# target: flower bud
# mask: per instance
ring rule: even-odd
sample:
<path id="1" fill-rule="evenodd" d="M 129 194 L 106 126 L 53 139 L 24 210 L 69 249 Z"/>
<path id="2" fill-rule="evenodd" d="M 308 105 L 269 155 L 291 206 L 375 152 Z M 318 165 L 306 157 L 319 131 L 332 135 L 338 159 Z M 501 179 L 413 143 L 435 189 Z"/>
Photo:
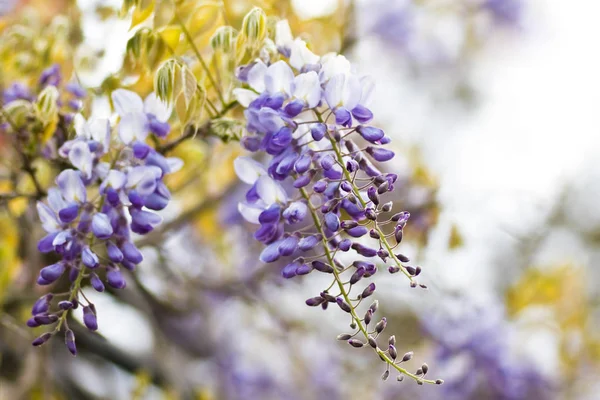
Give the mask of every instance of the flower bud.
<path id="1" fill-rule="evenodd" d="M 328 273 L 333 273 L 333 267 L 321 261 L 317 260 L 316 260 L 312 262 L 312 267 L 317 270 L 321 272 Z"/>
<path id="2" fill-rule="evenodd" d="M 363 291 L 361 294 L 361 298 L 365 298 L 371 296 L 374 292 L 376 288 L 376 287 L 375 283 L 370 283 Z"/>
<path id="3" fill-rule="evenodd" d="M 324 298 L 320 297 L 314 297 L 306 300 L 306 305 L 313 307 L 321 305 L 325 300 Z"/>
<path id="4" fill-rule="evenodd" d="M 32 343 L 33 346 L 40 346 L 48 341 L 52 336 L 52 334 L 48 332 L 43 334 L 34 340 Z"/>
<path id="5" fill-rule="evenodd" d="M 375 329 L 377 333 L 381 333 L 385 328 L 387 324 L 387 320 L 384 316 L 376 325 Z"/>
<path id="6" fill-rule="evenodd" d="M 352 338 L 352 335 L 348 334 L 340 334 L 335 338 L 338 340 L 348 340 Z"/>
<path id="7" fill-rule="evenodd" d="M 77 351 L 75 341 L 75 337 L 73 331 L 69 329 L 69 330 L 66 331 L 65 336 L 65 343 L 68 349 L 74 357 L 77 353 Z"/>
<path id="8" fill-rule="evenodd" d="M 383 205 L 382 204 L 381 211 L 383 212 L 387 212 L 391 211 L 391 210 L 393 206 L 393 202 L 389 201 L 391 202 L 388 202 Z"/>
<path id="9" fill-rule="evenodd" d="M 391 358 L 395 360 L 397 357 L 397 351 L 394 345 L 392 344 L 390 344 L 388 350 Z"/>
<path id="10" fill-rule="evenodd" d="M 340 298 L 337 298 L 336 301 L 339 307 L 344 311 L 348 313 L 351 313 L 351 307 Z"/>
<path id="11" fill-rule="evenodd" d="M 373 339 L 373 337 L 369 335 L 368 338 L 368 342 L 371 347 L 376 348 L 377 348 L 377 343 L 375 339 L 374 337 Z"/>
<path id="12" fill-rule="evenodd" d="M 414 353 L 412 351 L 410 352 L 405 353 L 401 361 L 404 362 L 406 362 L 412 359 Z"/>
<path id="13" fill-rule="evenodd" d="M 371 321 L 373 313 L 371 310 L 369 310 L 365 313 L 364 320 L 365 325 L 369 325 L 369 324 Z"/>
<path id="14" fill-rule="evenodd" d="M 421 369 L 423 372 L 423 374 L 427 374 L 428 370 L 428 366 L 425 362 L 421 367 Z"/>
<path id="15" fill-rule="evenodd" d="M 351 346 L 356 348 L 360 348 L 364 346 L 364 343 L 359 340 L 355 339 L 352 339 L 348 340 L 348 342 Z"/>
<path id="16" fill-rule="evenodd" d="M 386 370 L 381 377 L 382 380 L 385 381 L 389 378 L 389 370 Z"/>
<path id="17" fill-rule="evenodd" d="M 96 331 L 98 329 L 97 320 L 95 313 L 91 307 L 92 306 L 85 306 L 83 309 L 83 317 L 84 323 L 87 328 L 92 331 Z"/>
<path id="18" fill-rule="evenodd" d="M 375 313 L 377 311 L 379 304 L 378 300 L 375 300 L 370 306 L 369 308 L 372 313 Z"/>

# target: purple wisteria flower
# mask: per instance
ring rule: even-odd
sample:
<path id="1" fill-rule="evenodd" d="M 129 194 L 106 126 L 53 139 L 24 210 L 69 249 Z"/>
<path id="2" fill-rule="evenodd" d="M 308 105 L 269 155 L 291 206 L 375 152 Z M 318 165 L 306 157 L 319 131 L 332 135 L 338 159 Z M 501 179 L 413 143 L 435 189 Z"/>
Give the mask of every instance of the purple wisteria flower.
<path id="1" fill-rule="evenodd" d="M 343 334 L 339 337 L 355 348 L 372 347 L 386 365 L 386 374 L 392 368 L 420 383 L 442 383 L 424 378 L 427 371 L 420 370 L 413 374 L 402 368 L 393 343 L 380 348 L 376 340 L 386 326 L 385 318 L 369 327 L 378 303 L 371 304 L 363 319 L 358 316 L 357 306 L 376 291 L 375 284 L 371 283 L 356 291 L 358 285 L 378 272 L 375 259 L 391 264 L 388 269 L 391 273 L 402 272 L 409 278 L 412 288 L 417 286 L 415 279 L 421 268 L 404 265 L 409 260 L 395 250 L 402 240 L 402 233 L 410 214 L 404 212 L 391 216 L 391 203 L 380 199 L 393 189 L 398 175 L 381 172 L 376 164 L 391 160 L 395 153 L 382 147 L 391 141 L 383 130 L 368 124 L 374 116 L 368 107 L 373 87 L 371 78 L 357 74 L 344 56 L 333 53 L 320 57 L 312 53 L 301 39 L 293 39 L 286 21 L 276 23 L 276 42 L 280 55 L 274 59 L 259 59 L 239 69 L 238 78 L 247 85 L 233 90 L 238 102 L 244 106 L 248 134 L 242 140 L 243 147 L 257 157 L 241 156 L 233 164 L 241 181 L 251 185 L 245 200 L 239 204 L 239 211 L 248 222 L 259 225 L 253 237 L 265 245 L 259 259 L 267 264 L 287 258 L 281 273 L 285 279 L 318 271 L 332 277 L 330 288 L 305 302 L 310 306 L 321 306 L 324 310 L 332 303 L 351 316 L 354 334 Z M 354 262 L 343 262 L 338 253 L 353 252 Z"/>
<path id="2" fill-rule="evenodd" d="M 163 180 L 166 175 L 179 169 L 183 163 L 178 159 L 165 157 L 142 141 L 151 132 L 155 132 L 151 126 L 153 119 L 161 118 L 161 124 L 167 124 L 169 110 L 151 95 L 147 99 L 143 116 L 146 122 L 141 125 L 132 125 L 131 120 L 141 120 L 143 115 L 137 115 L 137 106 L 123 116 L 119 124 L 119 141 L 113 141 L 109 119 L 103 118 L 86 120 L 78 113 L 74 119 L 75 138 L 63 143 L 57 154 L 73 167 L 62 171 L 56 178 L 56 185 L 48 190 L 47 202 L 38 202 L 37 207 L 42 225 L 47 234 L 38 242 L 38 249 L 44 253 L 54 252 L 60 257 L 56 263 L 42 268 L 37 283 L 48 286 L 66 274 L 73 284 L 65 300 L 59 301 L 57 310 L 51 311 L 50 302 L 54 296 L 46 295 L 33 306 L 31 319 L 26 323 L 31 327 L 56 324 L 54 330 L 39 337 L 33 344 L 40 345 L 65 327 L 67 348 L 75 355 L 76 351 L 74 334 L 68 329 L 66 317 L 69 310 L 82 306 L 84 324 L 94 332 L 98 327 L 96 307 L 80 296 L 82 280 L 87 278 L 94 289 L 101 292 L 105 290 L 104 282 L 114 289 L 122 289 L 127 285 L 121 268 L 132 270 L 143 260 L 142 252 L 133 244 L 132 233 L 145 234 L 151 231 L 163 220 L 155 211 L 166 207 L 171 196 Z M 112 95 L 115 108 L 121 113 L 138 100 L 131 91 L 119 90 Z M 83 97 L 79 87 L 72 86 L 68 89 L 77 97 Z"/>
<path id="3" fill-rule="evenodd" d="M 497 303 L 477 304 L 465 299 L 447 299 L 444 309 L 422 319 L 423 328 L 434 343 L 439 366 L 448 373 L 447 383 L 438 398 L 449 399 L 469 399 L 488 398 L 508 400 L 531 399 L 545 399 L 552 398 L 550 394 L 551 384 L 530 360 L 516 357 L 514 350 L 514 333 L 506 319 L 503 308 Z"/>
<path id="4" fill-rule="evenodd" d="M 170 126 L 168 120 L 172 111 L 170 107 L 158 99 L 155 93 L 150 93 L 143 102 L 138 93 L 123 89 L 117 89 L 112 94 L 112 99 L 115 110 L 121 118 L 119 126 L 119 136 L 124 143 L 128 144 L 135 140 L 144 141 L 150 132 L 161 138 L 166 137 L 170 131 Z"/>

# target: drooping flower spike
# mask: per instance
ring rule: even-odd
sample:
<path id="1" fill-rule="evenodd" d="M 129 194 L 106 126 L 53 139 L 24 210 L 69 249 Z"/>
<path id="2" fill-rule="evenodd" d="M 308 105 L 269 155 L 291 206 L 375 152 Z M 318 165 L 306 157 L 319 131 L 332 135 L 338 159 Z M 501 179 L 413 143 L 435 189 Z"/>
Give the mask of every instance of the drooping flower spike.
<path id="1" fill-rule="evenodd" d="M 415 279 L 422 269 L 406 265 L 408 258 L 395 250 L 403 238 L 403 229 L 409 218 L 409 212 L 392 213 L 392 203 L 383 201 L 387 192 L 392 192 L 398 175 L 380 172 L 374 162 L 386 162 L 393 158 L 394 152 L 381 146 L 391 142 L 382 130 L 368 124 L 373 115 L 368 107 L 373 85 L 369 78 L 357 74 L 344 56 L 331 53 L 321 57 L 312 53 L 301 39 L 293 39 L 286 21 L 277 22 L 275 39 L 280 55 L 275 59 L 259 59 L 239 69 L 238 78 L 245 86 L 233 90 L 238 102 L 244 106 L 248 134 L 241 140 L 245 150 L 258 153 L 256 159 L 246 156 L 239 157 L 233 165 L 241 180 L 251 186 L 244 201 L 239 204 L 239 211 L 248 222 L 259 225 L 254 238 L 266 245 L 259 258 L 267 264 L 285 257 L 289 260 L 281 272 L 285 279 L 318 271 L 333 277 L 329 288 L 305 302 L 310 306 L 321 306 L 324 310 L 332 303 L 350 315 L 353 334 L 342 334 L 337 338 L 347 341 L 352 348 L 372 347 L 386 365 L 385 380 L 391 368 L 419 383 L 442 383 L 442 381 L 425 379 L 427 371 L 423 367 L 412 373 L 400 366 L 413 355 L 399 356 L 392 339 L 383 347 L 377 340 L 386 325 L 385 317 L 375 324 L 371 323 L 379 303 L 373 302 L 361 319 L 358 306 L 375 292 L 375 283 L 369 283 L 359 289 L 360 283 L 379 272 L 375 259 L 388 264 L 389 273 L 403 272 L 413 288 L 419 286 Z"/>
<path id="2" fill-rule="evenodd" d="M 132 270 L 143 260 L 142 252 L 132 243 L 131 233 L 145 234 L 153 230 L 163 219 L 153 211 L 164 209 L 170 200 L 170 193 L 163 181 L 164 176 L 181 168 L 181 160 L 166 157 L 142 141 L 150 132 L 163 137 L 169 129 L 167 121 L 171 111 L 150 94 L 144 104 L 134 92 L 119 89 L 113 93 L 113 102 L 121 117 L 118 128 L 120 140 L 113 140 L 109 119 L 85 119 L 78 113 L 74 119 L 75 138 L 64 142 L 57 154 L 73 167 L 63 170 L 56 178 L 56 186 L 49 189 L 46 202 L 38 201 L 37 208 L 42 225 L 47 234 L 38 242 L 38 250 L 43 253 L 55 252 L 61 258 L 58 262 L 42 268 L 37 281 L 38 285 L 50 285 L 65 275 L 72 281 L 71 289 L 53 308 L 51 301 L 61 296 L 49 294 L 39 299 L 32 308 L 32 317 L 27 321 L 28 326 L 54 325 L 54 329 L 37 338 L 33 343 L 36 347 L 46 342 L 50 337 L 64 329 L 67 348 L 71 353 L 76 354 L 75 338 L 67 323 L 67 314 L 81 305 L 83 309 L 83 322 L 92 332 L 98 329 L 96 307 L 80 294 L 83 280 L 87 278 L 94 289 L 100 292 L 105 291 L 105 283 L 116 289 L 124 288 L 126 283 L 121 268 Z M 92 188 L 99 194 L 93 198 L 87 191 Z"/>

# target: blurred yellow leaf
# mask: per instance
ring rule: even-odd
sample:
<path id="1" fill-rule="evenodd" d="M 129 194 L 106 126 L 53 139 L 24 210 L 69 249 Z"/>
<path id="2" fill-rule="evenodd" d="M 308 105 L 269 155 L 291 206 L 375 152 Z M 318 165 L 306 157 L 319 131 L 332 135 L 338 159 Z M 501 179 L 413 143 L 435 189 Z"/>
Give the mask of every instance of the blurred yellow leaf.
<path id="1" fill-rule="evenodd" d="M 157 31 L 159 35 L 165 43 L 171 50 L 175 50 L 180 41 L 182 31 L 180 27 L 176 26 L 167 26 Z"/>
<path id="2" fill-rule="evenodd" d="M 464 241 L 461 234 L 460 233 L 456 224 L 452 224 L 452 225 L 448 242 L 448 245 L 449 249 L 455 249 L 463 246 L 464 245 Z"/>
<path id="3" fill-rule="evenodd" d="M 156 4 L 154 8 L 154 18 L 153 25 L 155 29 L 157 29 L 169 24 L 173 20 L 175 13 L 175 5 L 172 0 L 157 0 Z"/>
<path id="4" fill-rule="evenodd" d="M 129 29 L 131 30 L 132 29 L 146 20 L 152 13 L 154 9 L 153 4 L 149 4 L 146 8 L 138 7 L 135 8 L 132 15 L 132 19 L 131 24 Z"/>
<path id="5" fill-rule="evenodd" d="M 195 38 L 210 31 L 220 21 L 221 7 L 221 3 L 212 1 L 210 2 L 206 2 L 198 6 L 192 13 L 187 21 L 186 25 L 192 37 Z"/>

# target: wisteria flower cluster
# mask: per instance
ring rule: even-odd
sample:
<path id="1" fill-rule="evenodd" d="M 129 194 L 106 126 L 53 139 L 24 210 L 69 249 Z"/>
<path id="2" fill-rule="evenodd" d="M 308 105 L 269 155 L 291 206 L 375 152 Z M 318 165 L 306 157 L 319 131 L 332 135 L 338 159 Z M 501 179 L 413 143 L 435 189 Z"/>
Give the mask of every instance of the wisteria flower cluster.
<path id="1" fill-rule="evenodd" d="M 241 180 L 250 185 L 245 201 L 239 204 L 239 211 L 248 222 L 259 225 L 254 237 L 266 246 L 260 256 L 261 261 L 270 263 L 284 257 L 289 259 L 282 271 L 283 277 L 288 278 L 317 271 L 332 276 L 332 284 L 316 296 L 305 301 L 307 305 L 326 309 L 332 303 L 351 316 L 353 333 L 339 335 L 338 339 L 346 341 L 353 348 L 371 347 L 386 365 L 383 379 L 387 379 L 392 368 L 399 372 L 398 381 L 408 376 L 420 384 L 443 382 L 425 378 L 429 368 L 425 363 L 413 374 L 401 365 L 412 358 L 412 353 L 398 354 L 394 335 L 382 345 L 380 337 L 386 326 L 386 319 L 373 320 L 379 304 L 375 300 L 361 318 L 357 307 L 375 292 L 376 286 L 371 282 L 359 290 L 360 284 L 378 272 L 376 259 L 389 264 L 388 271 L 392 273 L 402 272 L 409 280 L 412 287 L 419 286 L 415 278 L 421 271 L 420 267 L 409 266 L 407 257 L 397 252 L 409 216 L 408 212 L 392 213 L 393 203 L 385 201 L 386 193 L 393 191 L 397 176 L 392 173 L 382 173 L 373 162 L 383 163 L 393 158 L 395 154 L 382 146 L 391 141 L 382 130 L 369 124 L 373 116 L 367 105 L 373 86 L 369 78 L 358 75 L 344 56 L 332 53 L 320 57 L 312 53 L 302 39 L 293 39 L 287 21 L 280 21 L 276 27 L 276 43 L 280 57 L 271 58 L 265 55 L 238 70 L 238 78 L 248 86 L 234 90 L 237 99 L 246 109 L 244 113 L 249 134 L 241 140 L 244 148 L 257 154 L 257 159 L 266 159 L 266 166 L 250 157 L 242 156 L 235 161 L 235 169 Z M 353 262 L 343 262 L 352 253 Z"/>
<path id="2" fill-rule="evenodd" d="M 113 139 L 109 118 L 84 119 L 79 113 L 74 118 L 75 137 L 63 143 L 57 153 L 70 167 L 61 171 L 55 180 L 56 186 L 49 189 L 46 202 L 38 201 L 37 208 L 42 225 L 47 234 L 37 244 L 41 253 L 57 253 L 58 261 L 42 268 L 37 281 L 38 285 L 50 285 L 66 275 L 71 283 L 70 290 L 60 294 L 46 294 L 34 304 L 28 326 L 54 325 L 54 329 L 39 336 L 32 344 L 39 346 L 59 332 L 64 331 L 66 344 L 71 353 L 76 354 L 75 338 L 72 330 L 68 328 L 67 317 L 70 311 L 82 307 L 84 325 L 93 332 L 98 329 L 96 307 L 84 296 L 81 283 L 86 279 L 97 292 L 105 291 L 105 283 L 115 289 L 122 289 L 127 285 L 121 269 L 133 270 L 144 258 L 132 240 L 132 233 L 143 235 L 151 231 L 162 221 L 162 217 L 154 212 L 166 208 L 171 196 L 162 178 L 182 167 L 179 159 L 165 157 L 143 141 L 151 134 L 164 138 L 170 129 L 167 119 L 172 111 L 152 94 L 143 101 L 136 93 L 119 88 L 111 94 L 114 107 L 119 116 L 118 137 Z"/>

